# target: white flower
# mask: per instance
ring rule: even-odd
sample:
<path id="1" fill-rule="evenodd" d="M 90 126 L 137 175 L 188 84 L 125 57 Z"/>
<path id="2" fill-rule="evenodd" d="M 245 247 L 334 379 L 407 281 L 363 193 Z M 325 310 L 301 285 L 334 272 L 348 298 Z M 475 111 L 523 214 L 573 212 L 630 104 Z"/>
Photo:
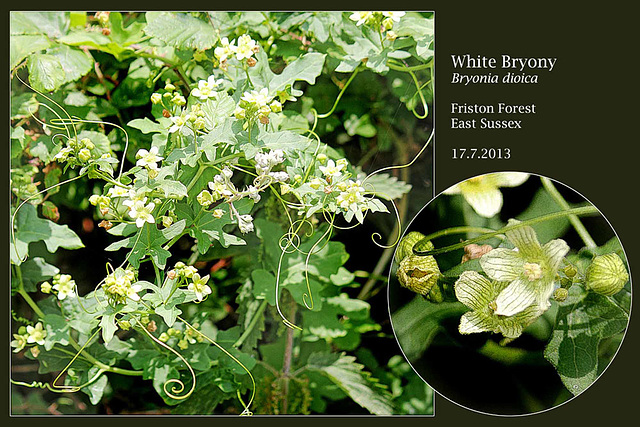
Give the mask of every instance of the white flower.
<path id="1" fill-rule="evenodd" d="M 136 225 L 139 229 L 144 226 L 145 222 L 152 223 L 156 223 L 152 213 L 155 207 L 155 203 L 152 202 L 145 206 L 145 200 L 139 201 L 134 202 L 130 207 L 129 215 L 136 221 Z"/>
<path id="2" fill-rule="evenodd" d="M 70 275 L 66 274 L 61 274 L 54 282 L 53 290 L 54 288 L 57 292 L 57 297 L 59 300 L 63 300 L 68 297 L 72 297 L 76 296 L 75 291 L 76 282 L 72 279 Z"/>
<path id="3" fill-rule="evenodd" d="M 129 189 L 123 187 L 117 186 L 113 186 L 115 187 L 110 188 L 107 195 L 112 198 L 117 197 L 124 197 L 128 195 L 129 193 Z"/>
<path id="4" fill-rule="evenodd" d="M 252 39 L 249 35 L 245 34 L 236 39 L 238 44 L 235 50 L 236 59 L 239 61 L 250 58 L 254 53 L 254 51 L 257 46 L 256 41 Z"/>
<path id="5" fill-rule="evenodd" d="M 253 219 L 250 215 L 240 215 L 238 218 L 238 225 L 241 232 L 245 234 L 253 231 L 254 230 Z"/>
<path id="6" fill-rule="evenodd" d="M 182 129 L 186 124 L 188 120 L 185 114 L 184 113 L 179 116 L 175 116 L 171 117 L 171 120 L 173 124 L 169 129 L 169 133 L 174 133 Z"/>
<path id="7" fill-rule="evenodd" d="M 319 168 L 323 175 L 329 178 L 332 178 L 341 176 L 342 172 L 346 167 L 346 164 L 342 163 L 338 160 L 338 165 L 332 160 L 328 160 L 327 165 L 325 166 L 320 166 Z"/>
<path id="8" fill-rule="evenodd" d="M 248 186 L 246 190 L 248 197 L 254 201 L 256 203 L 260 201 L 261 197 L 258 190 L 255 186 L 251 185 L 249 186 Z"/>
<path id="9" fill-rule="evenodd" d="M 214 49 L 214 54 L 219 61 L 224 61 L 233 54 L 236 48 L 235 44 L 235 40 L 230 43 L 227 37 L 221 39 L 221 46 Z"/>
<path id="10" fill-rule="evenodd" d="M 273 178 L 275 182 L 284 182 L 288 180 L 289 180 L 289 175 L 285 172 L 282 171 L 278 172 L 272 172 L 268 174 Z"/>
<path id="11" fill-rule="evenodd" d="M 136 156 L 137 160 L 136 165 L 137 166 L 145 167 L 156 171 L 158 167 L 157 163 L 164 158 L 159 156 L 158 155 L 158 147 L 154 146 L 148 151 L 145 149 L 141 149 L 137 152 Z"/>
<path id="12" fill-rule="evenodd" d="M 68 157 L 73 151 L 73 149 L 69 147 L 63 147 L 54 157 L 54 158 L 65 162 Z"/>
<path id="13" fill-rule="evenodd" d="M 385 11 L 387 12 L 382 12 L 383 16 L 384 16 L 391 19 L 395 22 L 399 22 L 401 17 L 403 17 L 406 13 L 407 12 L 397 11 Z"/>
<path id="14" fill-rule="evenodd" d="M 195 293 L 197 301 L 202 301 L 207 295 L 211 294 L 211 288 L 206 284 L 211 276 L 207 275 L 201 278 L 198 273 L 193 273 L 192 278 L 193 282 L 189 284 L 187 289 Z"/>
<path id="15" fill-rule="evenodd" d="M 10 345 L 14 348 L 13 352 L 16 353 L 20 352 L 25 347 L 27 343 L 28 335 L 12 334 L 15 339 L 11 341 Z"/>
<path id="16" fill-rule="evenodd" d="M 191 94 L 196 97 L 203 101 L 216 96 L 217 93 L 214 89 L 221 84 L 224 80 L 216 80 L 215 76 L 211 75 L 207 80 L 200 80 L 198 83 L 198 87 L 192 90 Z"/>
<path id="17" fill-rule="evenodd" d="M 309 186 L 313 189 L 317 190 L 326 185 L 326 182 L 316 177 L 309 182 Z"/>
<path id="18" fill-rule="evenodd" d="M 501 210 L 503 202 L 503 197 L 498 187 L 514 187 L 523 184 L 528 178 L 530 174 L 518 172 L 501 172 L 478 176 L 467 180 L 455 185 L 444 191 L 444 194 L 450 195 L 461 194 L 473 209 L 481 216 L 489 218 L 494 216 Z"/>
<path id="19" fill-rule="evenodd" d="M 40 345 L 44 345 L 45 341 L 44 340 L 47 334 L 44 330 L 42 322 L 38 322 L 35 327 L 30 325 L 26 327 L 28 336 L 26 341 L 29 343 L 35 343 Z"/>
<path id="20" fill-rule="evenodd" d="M 365 190 L 361 185 L 361 181 L 356 181 L 348 180 L 346 189 L 340 193 L 336 201 L 341 208 L 345 210 L 349 211 L 357 212 L 361 210 L 360 206 L 365 200 L 363 194 Z"/>
<path id="21" fill-rule="evenodd" d="M 135 275 L 134 271 L 127 269 L 117 268 L 114 272 L 110 274 L 105 278 L 104 283 L 105 292 L 117 301 L 120 302 L 124 302 L 127 297 L 137 302 L 140 298 L 138 292 L 142 291 L 142 286 L 138 284 L 132 284 L 132 281 L 135 280 Z"/>
<path id="22" fill-rule="evenodd" d="M 258 108 L 262 107 L 266 107 L 270 109 L 268 106 L 269 102 L 271 99 L 268 94 L 268 88 L 264 88 L 259 91 L 253 90 L 249 92 L 244 92 L 240 100 L 247 102 L 246 103 L 254 105 Z"/>
<path id="23" fill-rule="evenodd" d="M 356 25 L 359 26 L 366 22 L 368 20 L 374 15 L 371 11 L 357 11 L 352 13 L 349 17 L 352 21 L 356 21 Z"/>

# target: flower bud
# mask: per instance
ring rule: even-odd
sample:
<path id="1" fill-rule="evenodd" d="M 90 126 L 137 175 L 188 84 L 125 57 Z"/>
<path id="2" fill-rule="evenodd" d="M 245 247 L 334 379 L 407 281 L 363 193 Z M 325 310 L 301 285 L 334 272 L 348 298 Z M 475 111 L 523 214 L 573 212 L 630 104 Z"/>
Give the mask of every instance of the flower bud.
<path id="1" fill-rule="evenodd" d="M 158 338 L 158 340 L 164 343 L 166 343 L 169 339 L 170 338 L 168 334 L 164 332 L 163 333 L 162 332 Z"/>
<path id="2" fill-rule="evenodd" d="M 398 245 L 396 252 L 396 261 L 400 262 L 406 257 L 413 254 L 413 246 L 425 237 L 422 233 L 413 231 L 409 233 L 402 239 Z M 433 245 L 429 242 L 432 250 Z"/>
<path id="3" fill-rule="evenodd" d="M 84 148 L 79 151 L 78 156 L 79 159 L 84 162 L 89 161 L 87 160 L 91 159 L 91 152 L 86 148 Z"/>
<path id="4" fill-rule="evenodd" d="M 189 344 L 187 340 L 186 339 L 182 339 L 178 342 L 177 346 L 182 350 L 186 350 L 188 348 Z"/>
<path id="5" fill-rule="evenodd" d="M 203 207 L 207 207 L 213 203 L 213 197 L 209 191 L 205 190 L 203 190 L 198 194 L 197 199 L 198 203 Z"/>
<path id="6" fill-rule="evenodd" d="M 159 104 L 162 100 L 162 95 L 159 93 L 153 93 L 151 96 L 151 102 L 154 104 Z"/>
<path id="7" fill-rule="evenodd" d="M 556 288 L 553 294 L 553 298 L 557 301 L 560 302 L 565 301 L 568 296 L 568 290 L 565 288 Z"/>
<path id="8" fill-rule="evenodd" d="M 254 67 L 256 65 L 257 61 L 255 58 L 251 57 L 247 59 L 247 65 L 250 67 Z"/>
<path id="9" fill-rule="evenodd" d="M 41 284 L 41 292 L 47 294 L 51 292 L 52 286 L 49 282 L 45 282 Z"/>
<path id="10" fill-rule="evenodd" d="M 173 219 L 169 216 L 162 216 L 162 223 L 165 228 L 166 228 L 170 227 L 173 223 Z"/>
<path id="11" fill-rule="evenodd" d="M 122 320 L 118 322 L 119 327 L 123 330 L 128 330 L 131 328 L 131 324 L 129 321 L 125 320 Z"/>
<path id="12" fill-rule="evenodd" d="M 618 255 L 614 253 L 607 254 L 595 257 L 591 264 L 587 269 L 586 276 L 586 287 L 590 290 L 602 295 L 609 296 L 616 294 L 624 287 L 629 278 L 625 265 Z"/>
<path id="13" fill-rule="evenodd" d="M 174 91 L 176 88 L 173 84 L 168 81 L 167 82 L 164 89 L 168 92 Z"/>
<path id="14" fill-rule="evenodd" d="M 224 215 L 224 211 L 221 209 L 215 209 L 212 214 L 213 214 L 214 217 L 218 219 L 223 217 L 222 216 Z"/>
<path id="15" fill-rule="evenodd" d="M 565 267 L 563 271 L 568 278 L 572 278 L 577 274 L 577 270 L 575 266 L 571 265 L 569 265 Z"/>
<path id="16" fill-rule="evenodd" d="M 318 163 L 319 161 L 322 165 L 323 164 L 328 160 L 328 157 L 323 153 L 322 153 L 317 156 Z"/>
<path id="17" fill-rule="evenodd" d="M 433 256 L 429 256 L 407 255 L 401 262 L 397 272 L 397 276 L 399 281 L 402 286 L 407 288 L 412 291 L 424 296 L 428 295 L 433 287 L 436 283 L 440 274 L 438 264 Z"/>

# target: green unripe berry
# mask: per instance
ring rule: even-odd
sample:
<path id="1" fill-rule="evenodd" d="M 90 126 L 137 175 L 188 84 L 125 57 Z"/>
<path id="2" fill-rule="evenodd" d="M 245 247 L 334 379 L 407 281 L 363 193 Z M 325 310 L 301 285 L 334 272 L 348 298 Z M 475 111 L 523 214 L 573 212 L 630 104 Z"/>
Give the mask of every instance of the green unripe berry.
<path id="1" fill-rule="evenodd" d="M 577 269 L 573 265 L 569 265 L 565 267 L 563 271 L 567 277 L 572 278 L 577 274 Z"/>
<path id="2" fill-rule="evenodd" d="M 553 292 L 553 297 L 556 301 L 560 302 L 565 301 L 568 296 L 569 291 L 565 288 L 558 288 Z"/>
<path id="3" fill-rule="evenodd" d="M 623 262 L 616 253 L 611 253 L 595 257 L 590 265 L 587 269 L 585 282 L 587 289 L 602 295 L 609 296 L 616 294 L 621 290 L 629 279 L 629 275 Z"/>

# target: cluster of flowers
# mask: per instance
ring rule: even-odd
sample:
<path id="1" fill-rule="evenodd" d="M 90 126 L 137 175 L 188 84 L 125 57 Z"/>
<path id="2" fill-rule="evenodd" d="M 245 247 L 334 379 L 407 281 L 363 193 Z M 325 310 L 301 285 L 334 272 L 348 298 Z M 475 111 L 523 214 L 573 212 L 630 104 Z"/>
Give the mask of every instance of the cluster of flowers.
<path id="1" fill-rule="evenodd" d="M 54 157 L 55 160 L 62 162 L 67 162 L 72 167 L 79 166 L 83 166 L 90 162 L 93 159 L 97 158 L 97 152 L 95 151 L 96 145 L 88 138 L 83 138 L 78 141 L 77 138 L 70 138 L 67 143 Z M 109 153 L 105 153 L 99 157 L 102 158 L 107 158 L 111 157 Z"/>
<path id="2" fill-rule="evenodd" d="M 142 291 L 142 286 L 135 283 L 136 277 L 136 272 L 130 267 L 126 269 L 119 267 L 105 278 L 103 285 L 104 291 L 108 298 L 116 303 L 125 303 L 128 298 L 137 301 L 140 299 L 138 292 Z"/>
<path id="3" fill-rule="evenodd" d="M 75 290 L 76 286 L 75 280 L 73 280 L 71 275 L 65 274 L 57 274 L 52 278 L 53 286 L 48 282 L 44 282 L 40 285 L 41 287 L 41 291 L 46 294 L 51 293 L 53 289 L 59 300 L 63 300 L 67 298 L 67 297 L 72 298 L 76 296 Z"/>
<path id="4" fill-rule="evenodd" d="M 322 190 L 324 194 L 336 196 L 336 202 L 339 208 L 346 212 L 351 212 L 356 213 L 365 212 L 368 208 L 367 200 L 364 196 L 365 190 L 360 180 L 351 180 L 345 172 L 348 162 L 346 159 L 340 159 L 335 162 L 327 159 L 326 155 L 318 155 L 318 160 L 326 165 L 318 167 L 323 177 L 315 177 L 309 182 L 309 186 L 315 190 Z"/>
<path id="5" fill-rule="evenodd" d="M 227 60 L 234 57 L 238 61 L 246 60 L 246 64 L 251 67 L 256 65 L 256 59 L 253 57 L 255 53 L 259 52 L 259 44 L 247 34 L 243 34 L 237 39 L 235 39 L 230 42 L 226 36 L 221 39 L 221 46 L 216 47 L 214 50 L 214 55 L 220 62 L 220 68 L 226 71 L 227 65 Z"/>
<path id="6" fill-rule="evenodd" d="M 272 150 L 257 153 L 255 157 L 255 169 L 258 175 L 254 180 L 252 185 L 247 186 L 243 191 L 239 191 L 232 181 L 233 172 L 227 165 L 223 168 L 220 174 L 216 175 L 212 181 L 208 183 L 208 188 L 201 191 L 197 197 L 199 204 L 206 208 L 221 199 L 229 204 L 231 215 L 237 219 L 238 226 L 241 232 L 246 234 L 254 230 L 253 217 L 247 214 L 241 216 L 234 207 L 233 203 L 247 196 L 256 203 L 261 199 L 260 193 L 274 183 L 284 184 L 291 177 L 284 171 L 272 171 L 273 168 L 283 163 L 285 159 L 283 150 Z M 220 218 L 225 213 L 220 209 L 214 209 L 213 217 Z"/>
<path id="7" fill-rule="evenodd" d="M 203 336 L 187 326 L 184 332 L 177 328 L 171 327 L 166 332 L 162 332 L 158 338 L 162 342 L 169 344 L 169 345 L 176 344 L 179 349 L 186 350 L 190 344 L 194 344 L 205 341 L 204 340 Z M 191 326 L 196 329 L 200 327 L 199 323 L 195 323 Z"/>
<path id="8" fill-rule="evenodd" d="M 268 88 L 264 88 L 259 91 L 253 90 L 249 92 L 244 92 L 234 112 L 235 118 L 239 120 L 246 120 L 249 122 L 253 122 L 258 119 L 263 124 L 268 124 L 270 112 L 278 113 L 282 111 L 282 106 L 281 102 L 268 94 Z"/>
<path id="9" fill-rule="evenodd" d="M 211 294 L 211 289 L 207 284 L 210 278 L 210 275 L 200 276 L 195 267 L 186 265 L 182 261 L 175 264 L 174 269 L 168 272 L 168 277 L 171 279 L 177 279 L 179 284 L 184 283 L 188 283 L 187 290 L 195 293 L 197 301 L 200 302 L 204 300 L 207 296 Z"/>
<path id="10" fill-rule="evenodd" d="M 186 104 L 186 100 L 182 94 L 178 91 L 174 84 L 167 80 L 164 88 L 165 92 L 161 94 L 161 93 L 156 92 L 151 95 L 151 102 L 154 104 L 161 104 L 164 108 L 168 110 L 185 105 Z M 164 103 L 166 101 L 168 105 Z"/>
<path id="11" fill-rule="evenodd" d="M 23 326 L 19 328 L 17 334 L 13 334 L 14 340 L 11 341 L 10 345 L 14 348 L 13 352 L 17 353 L 24 349 L 27 344 L 31 344 L 44 345 L 47 334 L 41 322 L 38 322 L 35 327 L 30 325 L 25 327 Z"/>
<path id="12" fill-rule="evenodd" d="M 407 13 L 398 11 L 357 11 L 352 13 L 349 17 L 358 26 L 365 24 L 374 28 L 378 28 L 382 31 L 387 31 L 387 38 L 390 40 L 394 40 L 398 36 L 392 31 L 395 22 L 396 23 L 400 21 L 400 19 Z"/>

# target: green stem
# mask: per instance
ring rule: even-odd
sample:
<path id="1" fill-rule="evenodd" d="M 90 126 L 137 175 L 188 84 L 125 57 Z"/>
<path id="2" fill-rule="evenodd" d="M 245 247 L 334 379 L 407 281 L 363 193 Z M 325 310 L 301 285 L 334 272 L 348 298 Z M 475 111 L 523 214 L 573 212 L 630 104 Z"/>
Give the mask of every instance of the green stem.
<path id="1" fill-rule="evenodd" d="M 418 65 L 414 66 L 407 66 L 403 64 L 397 65 L 398 63 L 392 60 L 387 61 L 387 66 L 391 69 L 402 72 L 417 71 L 432 68 L 432 62 L 431 60 L 425 64 Z"/>
<path id="2" fill-rule="evenodd" d="M 568 218 L 575 230 L 588 248 L 596 248 L 597 245 L 585 227 L 576 215 L 569 215 Z M 552 181 L 547 178 L 541 177 L 541 181 L 544 188 L 559 206 L 566 211 L 571 208 L 552 182 Z"/>
<path id="3" fill-rule="evenodd" d="M 428 235 L 420 241 L 430 241 L 442 237 L 456 234 L 471 233 L 492 233 L 496 230 L 481 227 L 465 226 L 459 226 L 457 227 L 453 227 L 435 232 Z"/>
<path id="4" fill-rule="evenodd" d="M 31 308 L 37 315 L 39 318 L 44 319 L 45 316 L 43 312 L 37 305 L 35 302 L 25 290 L 24 288 L 24 284 L 20 265 L 14 265 L 15 272 L 18 279 L 18 294 L 22 296 L 23 298 Z"/>
<path id="5" fill-rule="evenodd" d="M 258 308 L 252 319 L 247 327 L 243 333 L 233 345 L 233 347 L 237 347 L 241 346 L 246 339 L 251 333 L 253 329 L 256 325 L 260 317 L 264 311 L 267 305 L 267 300 L 265 299 Z"/>
<path id="6" fill-rule="evenodd" d="M 427 251 L 420 251 L 415 249 L 428 240 L 423 239 L 414 246 L 414 254 L 423 256 L 432 255 L 437 255 L 449 252 L 454 250 L 461 249 L 470 244 L 477 243 L 500 234 L 504 234 L 509 231 L 538 223 L 571 215 L 581 215 L 596 214 L 600 212 L 593 206 L 585 206 L 564 211 L 556 212 L 531 219 L 507 226 L 495 231 L 489 232 L 475 238 L 469 239 L 463 242 L 438 249 Z"/>
<path id="7" fill-rule="evenodd" d="M 358 65 L 342 88 L 335 101 L 331 109 L 326 113 L 317 115 L 318 118 L 326 118 L 330 116 L 335 110 L 346 90 L 355 77 L 361 70 L 361 65 Z"/>

